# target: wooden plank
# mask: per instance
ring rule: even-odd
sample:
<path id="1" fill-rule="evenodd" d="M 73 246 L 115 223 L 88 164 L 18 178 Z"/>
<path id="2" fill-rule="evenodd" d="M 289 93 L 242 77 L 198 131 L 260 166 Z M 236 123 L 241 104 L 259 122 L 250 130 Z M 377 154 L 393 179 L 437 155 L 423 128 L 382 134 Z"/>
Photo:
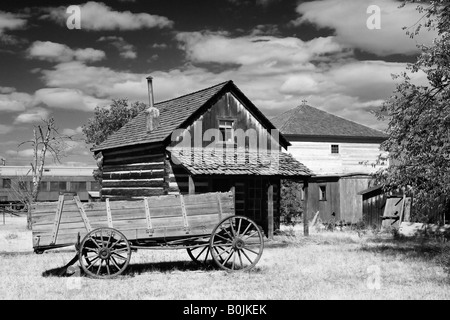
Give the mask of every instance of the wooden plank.
<path id="1" fill-rule="evenodd" d="M 56 212 L 55 217 L 55 219 L 53 227 L 51 243 L 55 243 L 58 234 L 60 223 L 60 221 L 64 204 L 64 195 L 59 195 L 59 198 Z"/>
<path id="2" fill-rule="evenodd" d="M 189 226 L 187 216 L 186 209 L 184 201 L 184 199 L 183 195 L 180 194 L 180 201 L 182 214 L 183 220 L 183 224 L 187 234 L 188 232 L 189 234 Z"/>
<path id="3" fill-rule="evenodd" d="M 153 228 L 151 216 L 150 209 L 148 201 L 148 198 L 144 198 L 145 214 L 147 224 L 147 228 L 149 233 L 153 233 Z"/>
<path id="4" fill-rule="evenodd" d="M 222 205 L 219 193 L 216 193 L 217 201 L 218 209 L 219 219 L 221 222 L 223 214 Z"/>
<path id="5" fill-rule="evenodd" d="M 105 203 L 106 205 L 107 219 L 108 223 L 108 227 L 113 228 L 113 222 L 111 210 L 110 205 L 109 199 L 106 199 Z"/>
<path id="6" fill-rule="evenodd" d="M 78 196 L 77 195 L 73 197 L 78 207 L 79 211 L 84 223 L 85 227 L 88 232 L 90 232 L 92 229 L 81 202 Z"/>

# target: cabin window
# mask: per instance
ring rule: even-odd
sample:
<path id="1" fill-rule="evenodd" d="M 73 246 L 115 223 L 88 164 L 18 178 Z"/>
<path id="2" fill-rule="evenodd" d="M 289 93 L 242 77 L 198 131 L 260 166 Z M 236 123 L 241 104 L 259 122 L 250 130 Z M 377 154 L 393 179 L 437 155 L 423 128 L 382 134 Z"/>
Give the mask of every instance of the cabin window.
<path id="1" fill-rule="evenodd" d="M 319 186 L 319 200 L 322 201 L 326 201 L 326 186 Z"/>
<path id="2" fill-rule="evenodd" d="M 305 192 L 303 184 L 300 189 L 300 200 L 303 201 L 305 200 Z"/>
<path id="3" fill-rule="evenodd" d="M 339 145 L 333 145 L 335 144 L 331 145 L 331 153 L 334 154 L 338 154 L 339 152 Z"/>
<path id="4" fill-rule="evenodd" d="M 6 189 L 12 188 L 11 187 L 11 179 L 3 179 L 2 187 Z"/>
<path id="5" fill-rule="evenodd" d="M 219 120 L 219 128 L 221 135 L 221 141 L 226 142 L 234 142 L 234 138 L 233 127 L 234 121 L 232 120 Z"/>

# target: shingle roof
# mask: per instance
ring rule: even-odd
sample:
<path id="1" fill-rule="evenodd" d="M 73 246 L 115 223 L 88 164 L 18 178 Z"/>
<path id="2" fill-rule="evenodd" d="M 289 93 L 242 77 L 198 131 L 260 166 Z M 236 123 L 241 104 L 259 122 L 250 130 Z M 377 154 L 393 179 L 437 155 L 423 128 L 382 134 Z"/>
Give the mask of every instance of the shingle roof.
<path id="1" fill-rule="evenodd" d="M 276 116 L 269 120 L 279 129 L 282 134 L 287 135 L 323 136 L 361 137 L 380 138 L 387 138 L 387 135 L 382 132 L 354 122 L 334 115 L 329 113 L 307 105 L 301 105 Z"/>
<path id="2" fill-rule="evenodd" d="M 314 174 L 305 166 L 293 158 L 290 154 L 283 152 L 272 152 L 274 153 L 264 152 L 231 150 L 227 149 L 203 148 L 195 148 L 187 149 L 173 148 L 169 150 L 173 161 L 185 167 L 191 174 L 198 175 L 267 175 L 271 176 L 275 175 L 288 177 L 299 176 L 310 176 Z"/>
<path id="3" fill-rule="evenodd" d="M 232 83 L 232 81 L 227 81 L 205 89 L 192 93 L 173 99 L 157 103 L 154 106 L 160 110 L 160 116 L 158 128 L 149 133 L 146 132 L 146 112 L 144 111 L 139 114 L 98 146 L 91 149 L 94 151 L 108 149 L 136 144 L 157 142 L 161 142 L 166 138 L 195 112 L 215 96 L 221 92 L 227 84 Z"/>

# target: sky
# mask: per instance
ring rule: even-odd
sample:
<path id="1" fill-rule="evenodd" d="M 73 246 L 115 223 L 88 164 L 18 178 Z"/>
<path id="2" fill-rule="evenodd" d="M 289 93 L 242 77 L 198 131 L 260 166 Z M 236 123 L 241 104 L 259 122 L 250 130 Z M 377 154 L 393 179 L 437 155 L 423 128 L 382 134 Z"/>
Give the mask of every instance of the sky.
<path id="1" fill-rule="evenodd" d="M 29 165 L 32 153 L 31 145 L 19 143 L 31 139 L 33 126 L 42 123 L 42 119 L 54 118 L 60 133 L 72 136 L 61 164 L 71 166 L 95 165 L 90 148 L 84 141 L 80 128 L 93 116 L 95 107 L 107 107 L 113 99 L 127 98 L 130 102 L 139 101 L 149 103 L 145 77 L 152 75 L 156 103 L 231 80 L 268 118 L 300 105 L 304 99 L 312 106 L 379 130 L 386 129 L 386 123 L 378 121 L 373 113 L 393 92 L 396 83 L 390 75 L 405 72 L 407 63 L 414 62 L 418 53 L 417 44 L 429 44 L 436 35 L 432 32 L 423 32 L 413 39 L 405 35 L 421 20 L 421 15 L 411 3 L 399 9 L 401 2 L 392 0 L 332 0 L 310 1 L 286 0 L 131 0 L 93 1 L 15 1 L 1 1 L 0 8 L 0 158 L 6 159 L 6 165 Z M 412 75 L 414 81 L 426 83 L 425 75 L 418 73 Z"/>

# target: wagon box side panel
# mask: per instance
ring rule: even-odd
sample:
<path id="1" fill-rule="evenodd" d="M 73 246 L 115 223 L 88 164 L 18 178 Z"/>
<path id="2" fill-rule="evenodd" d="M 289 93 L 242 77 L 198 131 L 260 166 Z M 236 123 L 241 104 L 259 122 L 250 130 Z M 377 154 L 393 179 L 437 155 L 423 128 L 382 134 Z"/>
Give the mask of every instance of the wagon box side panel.
<path id="1" fill-rule="evenodd" d="M 61 208 L 58 202 L 33 204 L 32 212 L 33 247 L 38 250 L 40 247 L 65 246 L 76 244 L 79 235 L 81 239 L 91 230 L 103 227 L 112 227 L 122 232 L 129 240 L 148 239 L 162 240 L 166 238 L 210 234 L 221 219 L 234 214 L 234 204 L 233 193 L 214 193 L 191 195 L 169 195 L 152 197 L 137 201 L 111 201 L 81 204 L 78 200 L 65 200 Z"/>

